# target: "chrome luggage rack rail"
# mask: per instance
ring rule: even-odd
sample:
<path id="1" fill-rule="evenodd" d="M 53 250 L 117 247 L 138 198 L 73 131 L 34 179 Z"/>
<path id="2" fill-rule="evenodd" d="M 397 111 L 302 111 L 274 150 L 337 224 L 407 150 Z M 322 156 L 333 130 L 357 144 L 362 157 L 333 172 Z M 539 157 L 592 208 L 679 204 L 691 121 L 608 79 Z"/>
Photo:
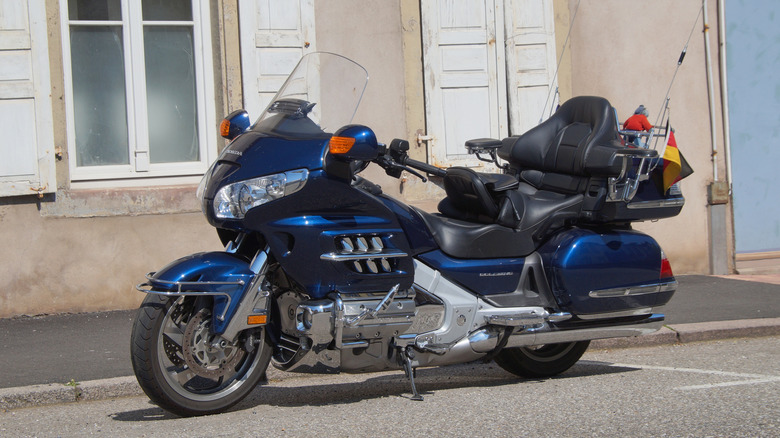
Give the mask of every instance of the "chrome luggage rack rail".
<path id="1" fill-rule="evenodd" d="M 136 290 L 145 293 L 166 296 L 192 296 L 196 295 L 203 296 L 224 296 L 227 300 L 227 304 L 224 308 L 221 314 L 217 316 L 218 321 L 223 321 L 230 306 L 231 302 L 231 293 L 236 291 L 216 290 L 219 288 L 225 288 L 229 286 L 233 286 L 237 288 L 242 288 L 247 283 L 243 280 L 229 281 L 171 281 L 152 278 L 157 272 L 151 272 L 146 274 L 147 282 L 139 284 L 135 286 Z M 151 289 L 156 285 L 161 285 L 173 290 L 162 291 Z"/>
<path id="2" fill-rule="evenodd" d="M 629 175 L 629 161 L 628 157 L 624 157 L 623 166 L 621 173 L 618 177 L 611 177 L 608 181 L 608 200 L 612 202 L 619 201 L 630 203 L 637 192 L 640 182 L 648 180 L 650 172 L 658 165 L 660 156 L 650 158 L 646 157 L 642 157 L 637 167 L 635 175 Z M 666 137 L 668 128 L 664 126 L 656 126 L 647 131 L 643 131 L 625 130 L 618 127 L 618 131 L 626 143 L 634 145 L 640 149 L 654 150 L 659 153 L 658 140 Z M 632 136 L 637 137 L 638 143 L 629 143 L 628 138 Z M 637 206 L 632 208 L 649 208 L 649 206 Z"/>

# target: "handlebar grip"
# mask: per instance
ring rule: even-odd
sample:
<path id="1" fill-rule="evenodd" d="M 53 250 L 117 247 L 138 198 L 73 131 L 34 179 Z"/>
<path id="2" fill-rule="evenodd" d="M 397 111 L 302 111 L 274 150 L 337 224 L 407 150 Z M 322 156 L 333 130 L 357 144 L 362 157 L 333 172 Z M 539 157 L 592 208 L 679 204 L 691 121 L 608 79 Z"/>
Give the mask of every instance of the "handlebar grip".
<path id="1" fill-rule="evenodd" d="M 403 164 L 410 167 L 427 173 L 436 176 L 443 177 L 447 174 L 446 170 L 433 166 L 423 162 L 412 159 L 407 157 Z"/>

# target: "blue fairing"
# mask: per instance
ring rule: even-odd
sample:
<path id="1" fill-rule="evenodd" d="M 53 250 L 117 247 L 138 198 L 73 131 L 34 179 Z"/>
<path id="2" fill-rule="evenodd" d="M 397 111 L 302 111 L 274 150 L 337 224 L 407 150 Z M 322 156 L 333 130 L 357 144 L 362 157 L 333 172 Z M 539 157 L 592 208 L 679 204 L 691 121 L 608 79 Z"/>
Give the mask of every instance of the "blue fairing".
<path id="1" fill-rule="evenodd" d="M 176 292 L 180 287 L 173 285 L 169 282 L 188 282 L 186 292 L 224 292 L 231 296 L 230 303 L 224 321 L 220 321 L 215 317 L 222 314 L 228 301 L 226 297 L 221 295 L 214 296 L 213 319 L 213 332 L 222 333 L 230 320 L 242 296 L 254 277 L 254 273 L 249 268 L 249 262 L 244 258 L 236 255 L 223 252 L 209 252 L 193 254 L 179 259 L 169 264 L 155 273 L 151 279 L 151 285 L 157 290 Z M 209 282 L 233 283 L 235 284 L 209 284 Z M 200 284 L 192 285 L 192 281 Z"/>
<path id="2" fill-rule="evenodd" d="M 288 170 L 305 168 L 310 170 L 321 169 L 324 164 L 324 159 L 327 149 L 326 143 L 331 136 L 324 134 L 314 137 L 294 140 L 277 137 L 271 137 L 263 133 L 252 131 L 248 131 L 237 138 L 227 146 L 213 166 L 209 169 L 208 178 L 217 184 L 207 184 L 204 195 L 205 199 L 213 200 L 214 196 L 221 187 L 232 183 L 265 175 L 283 172 Z M 215 220 L 210 215 L 206 215 L 211 220 Z"/>
<path id="3" fill-rule="evenodd" d="M 293 195 L 279 199 L 248 211 L 243 223 L 249 229 L 259 232 L 264 237 L 274 256 L 286 273 L 305 289 L 312 298 L 321 298 L 335 290 L 345 293 L 370 292 L 387 292 L 397 284 L 402 289 L 411 287 L 413 280 L 413 264 L 410 247 L 398 218 L 383 202 L 381 198 L 355 188 L 341 178 L 332 176 L 323 170 L 312 170 L 305 186 Z M 342 240 L 361 238 L 369 240 L 378 237 L 386 250 L 404 256 L 387 259 L 391 269 L 372 272 L 363 264 L 357 269 L 353 260 L 334 260 L 330 255 L 343 253 Z M 370 259 L 374 263 L 381 263 L 382 256 L 368 254 L 358 263 L 365 263 Z"/>
<path id="4" fill-rule="evenodd" d="M 439 247 L 422 219 L 415 209 L 389 196 L 382 196 L 380 199 L 384 204 L 388 208 L 394 213 L 398 220 L 410 245 L 410 249 L 414 255 L 431 251 Z"/>
<path id="5" fill-rule="evenodd" d="M 459 284 L 480 295 L 490 295 L 511 293 L 517 290 L 525 260 L 524 258 L 478 259 L 455 259 L 437 250 L 417 256 L 419 259 L 431 267 L 440 271 L 444 277 Z"/>

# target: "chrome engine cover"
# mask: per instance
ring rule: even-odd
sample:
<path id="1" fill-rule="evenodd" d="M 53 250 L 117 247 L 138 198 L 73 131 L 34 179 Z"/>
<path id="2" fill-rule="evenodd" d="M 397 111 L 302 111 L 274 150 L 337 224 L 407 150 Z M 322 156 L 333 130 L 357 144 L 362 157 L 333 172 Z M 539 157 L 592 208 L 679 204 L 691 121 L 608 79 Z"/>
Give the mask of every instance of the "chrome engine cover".
<path id="1" fill-rule="evenodd" d="M 411 289 L 397 292 L 388 307 L 372 317 L 358 318 L 369 309 L 375 309 L 387 295 L 382 293 L 330 294 L 327 299 L 313 300 L 303 300 L 298 295 L 288 292 L 278 298 L 282 324 L 282 334 L 285 347 L 290 351 L 294 345 L 297 350 L 294 354 L 284 354 L 285 360 L 274 360 L 275 367 L 290 371 L 304 371 L 315 366 L 316 361 L 330 368 L 338 367 L 342 371 L 362 371 L 400 368 L 393 349 L 404 334 L 414 340 L 415 334 L 439 329 L 444 323 L 445 307 L 442 301 L 422 290 Z M 341 356 L 338 364 L 334 362 L 334 356 Z"/>

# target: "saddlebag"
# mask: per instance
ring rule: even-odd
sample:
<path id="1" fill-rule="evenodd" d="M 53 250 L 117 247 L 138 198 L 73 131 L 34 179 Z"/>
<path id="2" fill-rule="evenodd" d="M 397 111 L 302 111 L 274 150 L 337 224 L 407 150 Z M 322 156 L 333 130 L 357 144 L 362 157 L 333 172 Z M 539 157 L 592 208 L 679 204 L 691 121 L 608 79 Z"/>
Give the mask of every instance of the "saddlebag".
<path id="1" fill-rule="evenodd" d="M 667 263 L 665 264 L 662 250 L 652 237 L 632 230 L 573 228 L 557 234 L 539 249 L 553 295 L 561 308 L 582 319 L 596 319 L 650 314 L 669 301 L 676 288 L 676 282 Z"/>

